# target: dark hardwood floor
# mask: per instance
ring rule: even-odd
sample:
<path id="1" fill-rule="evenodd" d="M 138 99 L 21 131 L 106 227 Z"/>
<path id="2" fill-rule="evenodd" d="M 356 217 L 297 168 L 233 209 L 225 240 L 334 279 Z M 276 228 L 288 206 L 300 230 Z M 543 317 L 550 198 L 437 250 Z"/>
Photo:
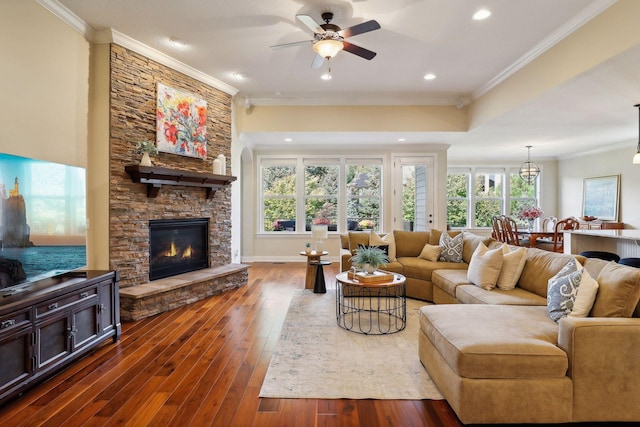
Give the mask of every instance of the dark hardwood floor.
<path id="1" fill-rule="evenodd" d="M 116 345 L 110 341 L 64 371 L 0 408 L 0 426 L 106 426 L 117 425 L 142 426 L 457 426 L 461 424 L 446 401 L 283 399 L 260 399 L 258 395 L 288 307 L 292 292 L 303 287 L 306 266 L 302 263 L 282 264 L 256 263 L 249 271 L 249 282 L 247 286 L 141 321 L 123 324 L 122 338 Z M 339 266 L 335 263 L 325 269 L 329 289 L 334 285 L 330 278 L 336 275 Z"/>

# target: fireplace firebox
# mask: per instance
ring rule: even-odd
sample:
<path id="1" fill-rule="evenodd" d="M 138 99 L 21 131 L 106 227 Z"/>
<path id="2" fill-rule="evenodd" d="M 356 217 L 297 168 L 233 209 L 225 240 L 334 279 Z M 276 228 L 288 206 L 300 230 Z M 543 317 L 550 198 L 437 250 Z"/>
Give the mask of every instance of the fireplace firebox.
<path id="1" fill-rule="evenodd" d="M 159 220 L 149 220 L 149 226 L 150 266 L 149 277 L 151 281 L 175 275 L 208 267 L 209 251 L 209 220 L 205 217 L 195 219 Z"/>

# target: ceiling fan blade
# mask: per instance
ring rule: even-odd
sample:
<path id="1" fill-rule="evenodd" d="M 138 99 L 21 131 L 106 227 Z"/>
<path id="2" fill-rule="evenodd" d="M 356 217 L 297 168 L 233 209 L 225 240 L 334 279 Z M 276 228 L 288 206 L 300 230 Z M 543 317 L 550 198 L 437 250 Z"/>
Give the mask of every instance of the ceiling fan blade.
<path id="1" fill-rule="evenodd" d="M 314 57 L 313 62 L 312 60 L 311 68 L 320 68 L 324 62 L 324 58 L 320 55 L 316 54 Z"/>
<path id="2" fill-rule="evenodd" d="M 325 32 L 326 31 L 309 16 L 307 15 L 296 15 L 296 18 L 310 29 L 311 29 L 312 32 L 321 34 Z"/>
<path id="3" fill-rule="evenodd" d="M 305 41 L 300 41 L 270 46 L 270 48 L 275 49 L 290 47 L 300 45 L 309 43 L 313 43 L 313 40 L 303 40 Z"/>
<path id="4" fill-rule="evenodd" d="M 377 54 L 374 52 L 362 47 L 352 44 L 348 42 L 344 41 L 344 50 L 361 57 L 365 59 L 370 60 L 374 58 Z"/>
<path id="5" fill-rule="evenodd" d="M 375 30 L 382 28 L 376 20 L 371 20 L 366 22 L 359 24 L 353 26 L 342 30 L 337 33 L 345 38 L 348 38 L 357 35 Z"/>

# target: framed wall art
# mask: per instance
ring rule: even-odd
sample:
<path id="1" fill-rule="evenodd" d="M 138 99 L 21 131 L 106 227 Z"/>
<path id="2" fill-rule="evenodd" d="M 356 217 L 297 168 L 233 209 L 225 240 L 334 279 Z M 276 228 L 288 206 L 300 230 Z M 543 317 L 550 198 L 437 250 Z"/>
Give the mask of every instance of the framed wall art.
<path id="1" fill-rule="evenodd" d="M 174 89 L 158 82 L 157 99 L 157 112 L 156 135 L 157 148 L 161 152 L 176 154 L 192 157 L 205 159 L 207 154 L 206 133 L 207 101 L 194 95 Z"/>
<path id="2" fill-rule="evenodd" d="M 620 180 L 620 175 L 609 176 L 590 178 L 585 178 L 583 185 L 583 207 L 582 212 L 583 216 L 588 216 L 595 217 L 602 220 L 618 221 L 618 212 Z"/>

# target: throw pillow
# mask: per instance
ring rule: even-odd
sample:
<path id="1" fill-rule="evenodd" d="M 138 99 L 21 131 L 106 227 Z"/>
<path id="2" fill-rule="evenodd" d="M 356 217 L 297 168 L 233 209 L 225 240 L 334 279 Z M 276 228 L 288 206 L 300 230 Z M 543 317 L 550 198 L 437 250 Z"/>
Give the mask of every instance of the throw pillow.
<path id="1" fill-rule="evenodd" d="M 481 242 L 472 255 L 467 273 L 467 279 L 472 283 L 489 291 L 495 288 L 502 267 L 503 259 L 503 252 L 501 247 L 490 250 Z"/>
<path id="2" fill-rule="evenodd" d="M 640 299 L 640 279 L 636 268 L 617 264 L 613 262 L 609 262 L 600 272 L 597 279 L 599 286 L 598 292 L 591 312 L 591 316 L 596 317 L 631 317 Z"/>
<path id="3" fill-rule="evenodd" d="M 434 262 L 437 262 L 440 255 L 441 250 L 440 246 L 426 244 L 418 257 L 419 258 Z"/>
<path id="4" fill-rule="evenodd" d="M 439 244 L 441 251 L 439 261 L 461 263 L 463 262 L 462 258 L 463 242 L 463 235 L 459 234 L 454 237 L 449 236 L 449 233 L 443 232 L 440 237 Z"/>
<path id="5" fill-rule="evenodd" d="M 348 232 L 349 242 L 349 249 L 354 256 L 360 244 L 361 245 L 368 246 L 369 244 L 370 232 Z"/>
<path id="6" fill-rule="evenodd" d="M 572 317 L 587 317 L 591 310 L 595 300 L 599 285 L 597 281 L 590 275 L 586 269 L 583 272 L 571 313 L 567 316 Z"/>
<path id="7" fill-rule="evenodd" d="M 547 303 L 548 312 L 551 318 L 556 322 L 565 317 L 572 311 L 577 292 L 584 269 L 578 270 L 577 264 L 575 259 L 571 259 L 557 274 L 548 280 Z"/>
<path id="8" fill-rule="evenodd" d="M 497 281 L 497 288 L 504 290 L 514 290 L 526 263 L 526 249 L 522 247 L 511 249 L 509 245 L 503 244 L 502 248 L 503 254 L 503 262 L 501 271 Z"/>
<path id="9" fill-rule="evenodd" d="M 396 253 L 395 242 L 393 232 L 388 233 L 384 237 L 380 237 L 376 232 L 372 231 L 370 237 L 369 244 L 372 246 L 376 246 L 381 247 L 386 246 L 386 249 L 383 248 L 387 254 L 391 262 L 396 262 Z"/>

